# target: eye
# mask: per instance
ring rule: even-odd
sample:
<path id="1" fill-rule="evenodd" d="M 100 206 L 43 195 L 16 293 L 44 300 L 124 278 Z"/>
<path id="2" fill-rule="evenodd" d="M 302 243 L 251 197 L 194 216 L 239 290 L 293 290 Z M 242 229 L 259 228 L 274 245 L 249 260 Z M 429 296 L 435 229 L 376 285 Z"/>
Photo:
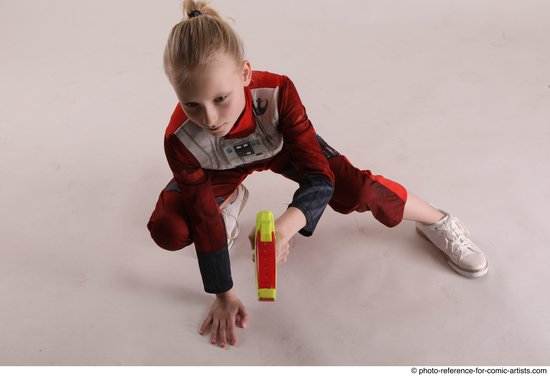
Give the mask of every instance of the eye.
<path id="1" fill-rule="evenodd" d="M 185 103 L 184 106 L 188 109 L 193 109 L 197 107 L 198 105 L 197 103 L 191 102 L 187 102 L 189 103 Z"/>
<path id="2" fill-rule="evenodd" d="M 224 102 L 227 98 L 227 96 L 220 96 L 216 98 L 215 101 L 217 103 L 219 103 Z"/>

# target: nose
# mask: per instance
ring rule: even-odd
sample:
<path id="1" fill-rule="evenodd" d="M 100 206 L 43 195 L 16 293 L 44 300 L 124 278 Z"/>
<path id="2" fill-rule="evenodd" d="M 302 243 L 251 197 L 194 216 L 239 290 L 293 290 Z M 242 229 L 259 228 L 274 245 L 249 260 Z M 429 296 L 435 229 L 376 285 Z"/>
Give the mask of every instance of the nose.
<path id="1" fill-rule="evenodd" d="M 210 106 L 208 106 L 204 108 L 203 117 L 203 123 L 205 126 L 213 128 L 217 126 L 218 116 L 216 109 Z"/>

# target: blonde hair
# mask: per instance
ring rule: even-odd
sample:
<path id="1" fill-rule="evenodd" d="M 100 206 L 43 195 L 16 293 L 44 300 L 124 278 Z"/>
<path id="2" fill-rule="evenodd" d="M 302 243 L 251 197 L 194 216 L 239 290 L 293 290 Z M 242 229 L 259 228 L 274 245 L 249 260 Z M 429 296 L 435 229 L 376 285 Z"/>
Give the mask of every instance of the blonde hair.
<path id="1" fill-rule="evenodd" d="M 189 80 L 193 69 L 209 63 L 218 53 L 223 53 L 234 59 L 239 66 L 244 60 L 244 49 L 242 41 L 229 24 L 214 9 L 209 6 L 207 1 L 201 1 L 185 0 L 183 4 L 184 19 L 172 28 L 164 53 L 164 66 L 165 72 L 174 87 L 179 87 L 186 84 Z"/>

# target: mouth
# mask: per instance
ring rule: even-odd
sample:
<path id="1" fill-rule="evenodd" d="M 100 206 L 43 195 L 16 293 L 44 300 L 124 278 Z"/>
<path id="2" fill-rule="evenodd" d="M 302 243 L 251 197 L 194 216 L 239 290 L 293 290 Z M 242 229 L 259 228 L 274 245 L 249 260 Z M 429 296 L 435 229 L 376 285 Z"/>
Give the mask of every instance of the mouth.
<path id="1" fill-rule="evenodd" d="M 211 132 L 214 132 L 222 128 L 225 124 L 225 123 L 222 124 L 213 128 L 212 128 L 207 129 Z"/>

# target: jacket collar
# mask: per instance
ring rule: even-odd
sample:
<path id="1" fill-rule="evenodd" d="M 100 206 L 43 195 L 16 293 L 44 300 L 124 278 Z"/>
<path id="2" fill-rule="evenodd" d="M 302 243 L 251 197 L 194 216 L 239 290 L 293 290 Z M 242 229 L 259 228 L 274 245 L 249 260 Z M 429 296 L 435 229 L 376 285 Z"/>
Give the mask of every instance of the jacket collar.
<path id="1" fill-rule="evenodd" d="M 249 87 L 244 87 L 245 101 L 245 106 L 243 111 L 238 119 L 235 124 L 229 132 L 224 138 L 229 138 L 227 139 L 244 137 L 254 130 L 256 125 L 254 119 L 252 96 Z"/>

